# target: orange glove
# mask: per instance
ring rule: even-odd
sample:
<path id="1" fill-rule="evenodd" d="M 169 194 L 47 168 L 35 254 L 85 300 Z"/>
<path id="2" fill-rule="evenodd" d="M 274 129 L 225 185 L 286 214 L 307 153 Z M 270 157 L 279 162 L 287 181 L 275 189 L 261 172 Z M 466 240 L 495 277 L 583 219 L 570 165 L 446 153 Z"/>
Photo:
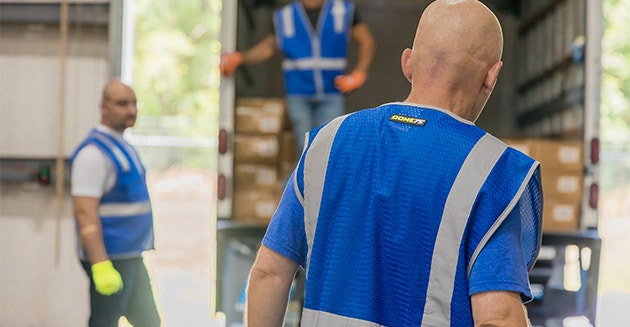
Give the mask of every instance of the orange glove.
<path id="1" fill-rule="evenodd" d="M 335 78 L 335 87 L 343 93 L 348 93 L 360 87 L 364 84 L 367 76 L 363 71 L 359 70 L 353 70 L 350 74 L 337 76 Z"/>
<path id="2" fill-rule="evenodd" d="M 241 52 L 235 51 L 237 52 L 221 54 L 220 70 L 221 74 L 228 76 L 232 76 L 236 70 L 241 64 L 243 60 L 243 56 L 242 56 Z"/>

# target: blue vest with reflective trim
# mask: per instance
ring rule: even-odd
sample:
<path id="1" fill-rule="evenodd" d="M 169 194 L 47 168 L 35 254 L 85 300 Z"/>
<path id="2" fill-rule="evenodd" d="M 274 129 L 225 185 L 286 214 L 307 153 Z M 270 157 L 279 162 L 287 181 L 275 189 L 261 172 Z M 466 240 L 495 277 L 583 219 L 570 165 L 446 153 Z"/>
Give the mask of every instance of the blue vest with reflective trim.
<path id="1" fill-rule="evenodd" d="M 99 209 L 104 242 L 108 256 L 112 259 L 118 259 L 134 257 L 140 257 L 143 251 L 149 250 L 154 248 L 153 220 L 150 199 L 146 183 L 145 170 L 133 148 L 128 144 L 124 144 L 115 138 L 96 129 L 92 129 L 87 137 L 77 148 L 71 158 L 73 160 L 81 149 L 89 144 L 94 144 L 110 159 L 116 171 L 117 178 L 113 188 L 102 196 Z M 85 250 L 80 247 L 79 256 L 81 260 L 87 260 Z"/>
<path id="2" fill-rule="evenodd" d="M 347 47 L 354 11 L 354 5 L 348 1 L 340 0 L 329 0 L 324 3 L 319 16 L 316 29 L 314 30 L 300 1 L 295 1 L 276 11 L 274 15 L 275 29 L 279 47 L 284 55 L 283 67 L 285 87 L 287 95 L 320 98 L 327 95 L 340 95 L 339 91 L 334 86 L 334 77 L 343 74 L 346 66 Z"/>
<path id="3" fill-rule="evenodd" d="M 503 143 L 472 124 L 444 111 L 402 104 L 390 104 L 338 118 L 326 125 L 309 133 L 309 141 L 298 167 L 295 184 L 304 205 L 304 222 L 308 248 L 303 326 L 473 326 L 472 313 L 468 289 L 468 275 L 477 255 L 510 212 L 518 210 L 521 217 L 521 238 L 526 259 L 531 267 L 539 250 L 541 209 L 540 181 L 537 162 Z"/>

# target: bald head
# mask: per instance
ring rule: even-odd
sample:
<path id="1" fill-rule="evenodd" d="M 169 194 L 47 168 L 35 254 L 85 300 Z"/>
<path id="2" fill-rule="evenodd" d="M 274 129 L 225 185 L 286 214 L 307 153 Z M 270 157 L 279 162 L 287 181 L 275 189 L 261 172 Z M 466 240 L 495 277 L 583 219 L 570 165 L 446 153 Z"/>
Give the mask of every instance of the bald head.
<path id="1" fill-rule="evenodd" d="M 101 123 L 106 126 L 114 130 L 122 133 L 126 128 L 131 127 L 135 124 L 137 112 L 136 105 L 137 101 L 135 93 L 131 87 L 117 79 L 111 79 L 105 86 L 103 90 L 103 94 L 100 107 L 101 109 Z"/>
<path id="2" fill-rule="evenodd" d="M 421 46 L 427 50 L 429 55 L 437 56 L 444 55 L 467 55 L 479 60 L 495 62 L 499 60 L 502 54 L 503 40 L 502 31 L 498 19 L 484 4 L 475 0 L 439 0 L 432 3 L 427 7 L 420 20 L 414 42 L 414 47 Z"/>
<path id="3" fill-rule="evenodd" d="M 484 4 L 475 0 L 438 0 L 431 3 L 424 12 L 419 22 L 414 40 L 413 49 L 405 51 L 403 55 L 403 71 L 412 84 L 412 93 L 408 100 L 442 107 L 470 120 L 476 120 L 494 87 L 501 65 L 503 38 L 501 27 L 497 18 Z"/>
<path id="4" fill-rule="evenodd" d="M 132 88 L 117 78 L 113 78 L 108 81 L 105 85 L 103 89 L 102 98 L 105 99 L 111 98 L 114 94 L 119 92 L 122 91 L 128 91 L 133 92 Z"/>

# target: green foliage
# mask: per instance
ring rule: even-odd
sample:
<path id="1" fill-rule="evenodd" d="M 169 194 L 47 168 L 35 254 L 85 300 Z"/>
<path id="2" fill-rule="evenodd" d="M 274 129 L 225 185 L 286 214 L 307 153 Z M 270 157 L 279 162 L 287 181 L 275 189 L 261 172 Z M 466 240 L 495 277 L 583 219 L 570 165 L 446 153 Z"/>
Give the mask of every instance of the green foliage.
<path id="1" fill-rule="evenodd" d="M 219 41 L 220 29 L 220 0 L 173 0 L 156 2 L 149 0 L 138 0 L 136 6 L 136 37 L 134 67 L 134 79 L 139 99 L 143 102 L 143 115 L 183 115 L 197 117 L 212 115 L 216 116 L 218 112 L 218 96 L 219 78 L 218 69 L 220 45 Z"/>
<path id="2" fill-rule="evenodd" d="M 603 0 L 605 22 L 604 27 L 604 36 L 602 44 L 602 59 L 603 71 L 601 91 L 601 123 L 600 134 L 604 156 L 601 166 L 601 185 L 604 192 L 627 188 L 630 183 L 630 126 L 630 39 L 627 34 L 630 29 L 630 1 L 622 0 Z"/>
<path id="3" fill-rule="evenodd" d="M 149 135 L 214 138 L 218 133 L 216 122 L 219 108 L 219 90 L 220 76 L 218 70 L 220 47 L 221 0 L 166 0 L 157 2 L 149 0 L 136 0 L 135 44 L 134 55 L 134 85 L 140 104 L 140 117 L 133 133 L 140 135 Z M 143 151 L 148 156 L 147 165 L 162 168 L 173 165 L 213 167 L 217 165 L 212 160 L 208 160 L 208 149 L 199 148 L 175 149 L 152 145 Z"/>
<path id="4" fill-rule="evenodd" d="M 627 34 L 630 29 L 630 1 L 610 0 L 603 1 L 604 8 L 605 26 L 602 48 L 602 62 L 603 66 L 601 116 L 601 137 L 604 146 L 616 150 L 630 151 L 630 39 Z"/>

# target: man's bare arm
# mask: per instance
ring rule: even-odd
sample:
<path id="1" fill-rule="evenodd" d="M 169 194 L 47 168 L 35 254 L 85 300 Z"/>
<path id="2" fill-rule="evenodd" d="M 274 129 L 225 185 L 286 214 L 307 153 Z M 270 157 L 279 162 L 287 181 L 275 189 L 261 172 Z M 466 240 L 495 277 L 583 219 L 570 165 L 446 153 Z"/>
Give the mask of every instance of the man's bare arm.
<path id="1" fill-rule="evenodd" d="M 274 56 L 277 51 L 277 45 L 275 37 L 273 34 L 269 34 L 259 42 L 249 49 L 243 52 L 243 65 L 260 63 L 268 60 Z"/>
<path id="2" fill-rule="evenodd" d="M 283 321 L 286 310 L 291 284 L 298 267 L 296 263 L 268 248 L 263 245 L 259 251 L 256 259 L 250 273 L 244 322 L 246 326 L 251 327 L 274 326 L 282 326 Z"/>
<path id="3" fill-rule="evenodd" d="M 74 196 L 73 199 L 75 218 L 77 221 L 79 238 L 81 243 L 86 250 L 89 260 L 92 264 L 104 261 L 109 259 L 105 247 L 103 239 L 102 230 L 98 209 L 100 204 L 100 199 L 94 197 L 80 196 Z"/>
<path id="4" fill-rule="evenodd" d="M 354 26 L 351 31 L 351 36 L 352 40 L 356 43 L 357 47 L 357 62 L 355 68 L 364 72 L 367 73 L 371 64 L 373 60 L 376 46 L 374 39 L 369 28 L 365 23 L 361 22 Z"/>
<path id="5" fill-rule="evenodd" d="M 521 301 L 520 295 L 516 292 L 496 291 L 484 292 L 475 294 L 471 296 L 471 302 L 474 321 L 476 327 L 529 327 L 530 325 L 525 308 Z"/>

